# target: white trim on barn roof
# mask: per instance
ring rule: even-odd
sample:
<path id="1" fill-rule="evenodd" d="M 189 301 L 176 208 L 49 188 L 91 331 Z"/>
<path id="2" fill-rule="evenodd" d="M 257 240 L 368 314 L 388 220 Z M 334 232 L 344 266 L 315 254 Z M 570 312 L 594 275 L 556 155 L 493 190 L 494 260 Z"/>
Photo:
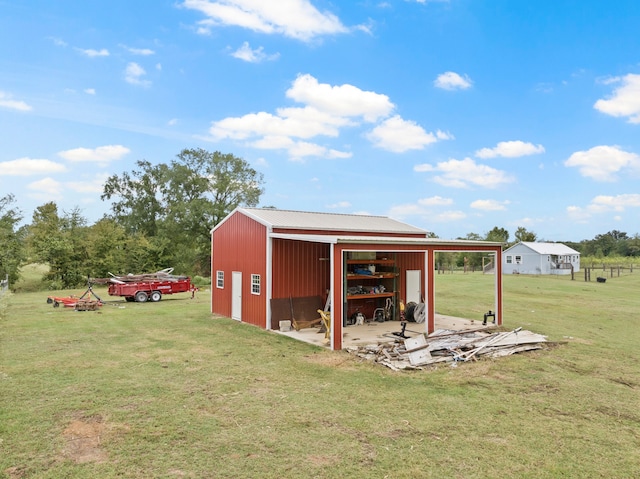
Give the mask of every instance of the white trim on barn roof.
<path id="1" fill-rule="evenodd" d="M 498 246 L 503 244 L 496 242 L 465 240 L 445 240 L 438 238 L 395 237 L 373 236 L 323 235 L 291 234 L 283 233 L 272 233 L 268 236 L 272 238 L 333 244 L 342 243 L 365 244 L 376 244 L 431 245 L 464 246 L 466 247 L 479 246 Z"/>
<path id="2" fill-rule="evenodd" d="M 520 244 L 526 247 L 539 254 L 544 255 L 580 255 L 579 252 L 561 243 L 535 242 L 521 242 L 507 249 L 502 253 L 507 253 L 513 248 Z"/>

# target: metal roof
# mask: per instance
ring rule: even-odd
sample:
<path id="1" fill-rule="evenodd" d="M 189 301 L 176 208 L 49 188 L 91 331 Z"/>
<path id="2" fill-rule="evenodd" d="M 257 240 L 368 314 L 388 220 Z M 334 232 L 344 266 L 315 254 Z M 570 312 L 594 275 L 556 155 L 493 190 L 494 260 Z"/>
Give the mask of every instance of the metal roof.
<path id="1" fill-rule="evenodd" d="M 473 247 L 500 246 L 503 244 L 497 242 L 466 240 L 445 240 L 437 238 L 400 237 L 360 236 L 334 235 L 293 234 L 284 233 L 271 233 L 270 237 L 275 238 L 333 244 L 340 243 L 360 244 L 413 245 L 457 246 L 466 248 Z"/>
<path id="2" fill-rule="evenodd" d="M 350 214 L 345 214 L 310 212 L 274 209 L 270 208 L 238 208 L 239 211 L 272 228 L 288 229 L 361 232 L 419 234 L 427 235 L 427 231 L 393 219 L 388 217 Z"/>
<path id="3" fill-rule="evenodd" d="M 580 255 L 579 252 L 561 243 L 533 242 L 521 242 L 521 244 L 527 247 L 535 252 L 539 254 L 548 255 Z M 505 253 L 516 246 L 515 245 L 505 251 Z"/>

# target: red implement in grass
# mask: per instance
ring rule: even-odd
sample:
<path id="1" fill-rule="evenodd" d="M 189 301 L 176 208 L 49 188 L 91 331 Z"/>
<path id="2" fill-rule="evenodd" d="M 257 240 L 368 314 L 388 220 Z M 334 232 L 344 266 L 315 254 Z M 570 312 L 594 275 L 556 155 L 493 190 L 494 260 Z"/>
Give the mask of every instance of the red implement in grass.
<path id="1" fill-rule="evenodd" d="M 72 295 L 65 297 L 50 296 L 46 299 L 48 304 L 53 304 L 54 309 L 62 305 L 65 307 L 73 308 L 78 311 L 96 310 L 103 305 L 103 303 L 99 296 L 92 290 L 91 284 L 90 283 L 88 289 L 79 297 Z"/>

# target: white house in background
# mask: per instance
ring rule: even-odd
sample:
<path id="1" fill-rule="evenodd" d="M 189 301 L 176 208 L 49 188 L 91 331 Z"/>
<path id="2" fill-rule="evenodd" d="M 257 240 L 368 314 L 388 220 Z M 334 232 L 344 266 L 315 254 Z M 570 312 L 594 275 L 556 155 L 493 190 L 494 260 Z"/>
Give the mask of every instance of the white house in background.
<path id="1" fill-rule="evenodd" d="M 503 274 L 531 274 L 538 275 L 543 274 L 547 275 L 552 274 L 562 275 L 571 274 L 572 268 L 574 272 L 580 271 L 580 253 L 573 249 L 561 243 L 531 242 L 521 242 L 503 251 L 502 256 L 502 270 Z"/>

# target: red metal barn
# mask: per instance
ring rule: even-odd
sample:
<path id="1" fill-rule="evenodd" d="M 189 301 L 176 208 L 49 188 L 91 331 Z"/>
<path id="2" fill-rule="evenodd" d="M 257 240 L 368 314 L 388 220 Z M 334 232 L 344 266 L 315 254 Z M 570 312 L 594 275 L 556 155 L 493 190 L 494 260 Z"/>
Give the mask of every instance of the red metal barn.
<path id="1" fill-rule="evenodd" d="M 397 320 L 399 300 L 425 302 L 427 331 L 434 330 L 434 253 L 442 251 L 486 252 L 495 256 L 495 306 L 496 322 L 502 325 L 501 243 L 429 238 L 426 231 L 387 217 L 290 211 L 267 208 L 237 208 L 212 230 L 212 285 L 211 312 L 268 329 L 279 329 L 279 320 L 292 318 L 294 308 L 296 317 L 317 314 L 315 310 L 330 306 L 332 323 L 330 329 L 332 350 L 342 349 L 342 330 L 347 318 L 357 310 L 370 317 L 382 306 L 391 304 Z"/>

